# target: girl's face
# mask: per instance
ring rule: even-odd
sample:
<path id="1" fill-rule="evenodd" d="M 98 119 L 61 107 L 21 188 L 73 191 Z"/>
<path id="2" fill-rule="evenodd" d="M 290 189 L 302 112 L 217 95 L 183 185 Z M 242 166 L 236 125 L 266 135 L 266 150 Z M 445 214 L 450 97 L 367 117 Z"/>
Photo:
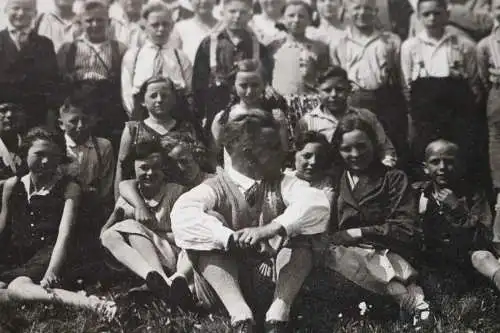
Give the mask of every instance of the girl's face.
<path id="1" fill-rule="evenodd" d="M 134 163 L 136 178 L 141 187 L 145 189 L 150 189 L 155 188 L 161 186 L 164 181 L 165 177 L 163 170 L 163 160 L 159 154 L 153 154 L 148 157 L 149 158 L 137 160 Z"/>
<path id="2" fill-rule="evenodd" d="M 204 15 L 211 14 L 214 6 L 215 6 L 216 2 L 215 0 L 191 0 L 191 2 L 193 9 L 194 13 L 198 14 L 199 15 Z"/>
<path id="3" fill-rule="evenodd" d="M 0 112 L 0 133 L 13 133 L 17 134 L 24 128 L 26 117 L 25 113 L 23 111 L 6 109 L 6 110 Z"/>
<path id="4" fill-rule="evenodd" d="M 419 4 L 418 9 L 418 15 L 420 20 L 425 28 L 429 30 L 440 29 L 446 26 L 448 19 L 448 11 L 444 8 L 436 1 L 427 1 Z"/>
<path id="5" fill-rule="evenodd" d="M 178 170 L 180 171 L 180 175 L 187 184 L 191 184 L 198 177 L 201 172 L 200 167 L 189 150 L 182 145 L 178 145 L 169 153 L 169 157 L 170 157 L 176 162 Z"/>
<path id="6" fill-rule="evenodd" d="M 340 1 L 338 0 L 317 0 L 317 8 L 319 15 L 323 18 L 327 20 L 334 19 L 336 19 L 338 14 L 338 10 L 340 6 Z"/>
<path id="7" fill-rule="evenodd" d="M 350 4 L 349 11 L 352 22 L 356 27 L 361 28 L 366 28 L 375 26 L 375 21 L 377 14 L 377 9 L 375 5 L 374 0 L 355 0 Z"/>
<path id="8" fill-rule="evenodd" d="M 251 18 L 252 13 L 251 9 L 248 4 L 242 1 L 232 0 L 231 2 L 224 4 L 223 15 L 222 19 L 226 25 L 228 30 L 238 30 L 245 29 L 247 25 Z"/>
<path id="9" fill-rule="evenodd" d="M 145 26 L 145 30 L 148 36 L 152 42 L 158 45 L 162 45 L 166 43 L 171 31 L 173 24 L 172 20 L 169 13 L 160 11 L 162 12 L 151 12 L 146 19 Z"/>
<path id="10" fill-rule="evenodd" d="M 263 12 L 267 13 L 270 17 L 276 17 L 281 16 L 280 14 L 285 4 L 285 1 L 281 0 L 260 0 L 259 2 Z"/>
<path id="11" fill-rule="evenodd" d="M 286 9 L 283 16 L 283 21 L 289 33 L 293 35 L 304 35 L 307 27 L 310 23 L 310 17 L 308 12 L 304 6 L 300 5 L 289 5 Z"/>
<path id="12" fill-rule="evenodd" d="M 237 95 L 244 103 L 249 104 L 254 104 L 259 101 L 263 93 L 264 89 L 264 84 L 261 77 L 258 73 L 254 72 L 239 72 L 236 76 L 235 83 L 235 87 Z"/>
<path id="13" fill-rule="evenodd" d="M 148 113 L 156 118 L 163 118 L 169 115 L 176 102 L 175 93 L 172 86 L 166 82 L 156 82 L 148 85 L 144 97 L 144 105 L 148 111 Z"/>
<path id="14" fill-rule="evenodd" d="M 354 171 L 365 171 L 373 161 L 375 157 L 374 154 L 374 145 L 366 133 L 358 129 L 343 134 L 340 146 L 339 148 L 340 154 L 348 169 Z"/>
<path id="15" fill-rule="evenodd" d="M 27 163 L 29 171 L 32 173 L 39 176 L 48 175 L 55 173 L 62 160 L 63 153 L 58 145 L 53 142 L 41 139 L 36 139 L 32 144 L 28 151 L 27 156 Z"/>
<path id="16" fill-rule="evenodd" d="M 327 158 L 325 152 L 321 143 L 314 142 L 310 142 L 305 145 L 303 149 L 297 152 L 295 156 L 295 165 L 297 172 L 297 177 L 306 181 L 310 182 L 321 178 L 325 170 L 326 164 L 325 162 Z"/>

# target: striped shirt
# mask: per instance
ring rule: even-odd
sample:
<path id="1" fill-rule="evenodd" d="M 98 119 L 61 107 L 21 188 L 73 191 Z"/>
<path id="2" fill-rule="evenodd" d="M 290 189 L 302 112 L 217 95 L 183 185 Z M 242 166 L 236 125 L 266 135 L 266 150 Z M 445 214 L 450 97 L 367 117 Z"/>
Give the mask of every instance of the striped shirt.
<path id="1" fill-rule="evenodd" d="M 69 64 L 71 60 L 68 58 L 72 43 L 64 44 L 58 53 L 58 60 L 61 71 L 66 77 L 70 77 L 74 80 L 78 81 L 83 80 L 100 80 L 109 79 L 113 76 L 119 76 L 119 73 L 113 73 L 112 52 L 112 45 L 110 40 L 97 44 L 91 43 L 88 39 L 81 37 L 76 40 L 76 49 L 74 61 L 74 65 Z M 120 43 L 120 59 L 126 47 Z"/>

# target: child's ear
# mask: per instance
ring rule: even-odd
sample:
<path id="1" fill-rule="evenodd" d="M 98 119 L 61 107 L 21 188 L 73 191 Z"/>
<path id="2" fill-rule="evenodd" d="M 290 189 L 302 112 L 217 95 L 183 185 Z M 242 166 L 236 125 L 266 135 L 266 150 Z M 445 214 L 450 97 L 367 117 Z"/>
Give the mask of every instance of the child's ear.
<path id="1" fill-rule="evenodd" d="M 65 127 L 61 118 L 59 117 L 57 120 L 57 122 L 59 126 L 59 127 L 63 132 L 65 131 Z"/>
<path id="2" fill-rule="evenodd" d="M 426 175 L 429 175 L 429 171 L 427 165 L 427 163 L 423 162 L 422 165 L 423 170 Z"/>

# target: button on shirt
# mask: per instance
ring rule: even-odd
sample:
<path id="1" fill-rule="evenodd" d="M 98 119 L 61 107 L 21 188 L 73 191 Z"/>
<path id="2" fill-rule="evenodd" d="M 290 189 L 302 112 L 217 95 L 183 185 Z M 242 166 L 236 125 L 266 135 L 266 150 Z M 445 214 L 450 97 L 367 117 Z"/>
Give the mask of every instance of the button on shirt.
<path id="1" fill-rule="evenodd" d="M 348 73 L 349 79 L 353 81 L 360 87 L 365 89 L 374 90 L 380 88 L 384 85 L 388 84 L 391 78 L 397 78 L 399 73 L 399 51 L 401 43 L 399 37 L 392 33 L 376 31 L 369 37 L 362 40 L 354 36 L 351 29 L 347 29 L 343 37 L 337 42 L 330 44 L 330 55 L 332 63 L 345 69 Z"/>
<path id="2" fill-rule="evenodd" d="M 180 50 L 176 50 L 179 60 L 178 61 L 173 48 L 166 45 L 159 46 L 147 40 L 144 45 L 140 48 L 129 49 L 125 54 L 122 64 L 122 97 L 127 110 L 131 115 L 133 108 L 133 97 L 139 90 L 142 84 L 148 79 L 152 77 L 155 71 L 155 59 L 159 51 L 163 59 L 162 75 L 171 79 L 178 88 L 184 88 L 191 91 L 191 84 L 193 72 L 192 66 L 187 56 Z"/>
<path id="3" fill-rule="evenodd" d="M 202 251 L 219 250 L 227 250 L 229 238 L 234 231 L 228 228 L 213 214 L 208 214 L 209 211 L 216 210 L 217 198 L 216 194 L 212 188 L 204 183 L 181 196 L 175 204 L 172 211 L 172 227 L 177 245 L 183 248 Z M 308 183 L 286 174 L 281 181 L 281 193 L 286 207 L 285 212 L 272 221 L 283 226 L 290 238 L 301 234 L 308 235 L 322 233 L 326 230 L 330 215 L 330 206 L 328 200 L 322 191 L 310 187 Z M 256 181 L 227 166 L 225 170 L 231 180 L 237 185 L 239 190 L 243 194 L 254 185 Z"/>

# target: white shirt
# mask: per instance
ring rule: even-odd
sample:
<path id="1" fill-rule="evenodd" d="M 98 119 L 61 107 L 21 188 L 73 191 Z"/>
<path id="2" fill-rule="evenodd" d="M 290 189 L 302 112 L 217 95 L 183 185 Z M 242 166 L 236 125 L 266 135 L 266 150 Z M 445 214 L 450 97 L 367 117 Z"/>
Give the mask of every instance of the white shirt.
<path id="1" fill-rule="evenodd" d="M 221 220 L 213 212 L 216 204 L 217 196 L 214 190 L 206 184 L 202 184 L 182 195 L 174 205 L 171 216 L 173 232 L 176 240 L 176 244 L 182 248 L 202 251 L 221 250 L 227 250 L 229 238 L 234 231 L 225 226 Z M 284 175 L 281 185 L 281 192 L 286 208 L 283 214 L 275 218 L 272 222 L 280 224 L 286 230 L 288 238 L 303 234 L 308 235 L 317 234 L 326 231 L 330 215 L 330 205 L 327 198 L 321 190 L 310 187 L 308 183 L 289 175 Z M 229 167 L 225 167 L 225 171 L 243 194 L 254 184 L 254 180 Z"/>
<path id="2" fill-rule="evenodd" d="M 195 57 L 199 46 L 205 37 L 208 36 L 214 26 L 209 26 L 194 18 L 183 20 L 176 23 L 170 35 L 169 45 L 174 48 L 183 50 L 192 64 L 194 64 Z"/>
<path id="3" fill-rule="evenodd" d="M 276 28 L 276 22 L 263 14 L 255 14 L 249 24 L 250 27 L 255 34 L 260 43 L 266 46 L 277 40 L 281 39 L 286 38 L 287 35 L 285 31 L 282 31 Z"/>
<path id="4" fill-rule="evenodd" d="M 130 116 L 134 108 L 133 105 L 133 96 L 137 93 L 144 82 L 153 76 L 155 67 L 155 60 L 159 47 L 147 39 L 142 47 L 129 49 L 125 54 L 122 63 L 122 96 L 125 107 Z M 185 53 L 181 50 L 177 50 L 178 60 L 174 53 L 174 49 L 165 44 L 160 51 L 163 57 L 163 63 L 162 72 L 163 76 L 170 78 L 177 87 L 191 90 L 192 71 L 193 72 L 191 63 Z"/>

